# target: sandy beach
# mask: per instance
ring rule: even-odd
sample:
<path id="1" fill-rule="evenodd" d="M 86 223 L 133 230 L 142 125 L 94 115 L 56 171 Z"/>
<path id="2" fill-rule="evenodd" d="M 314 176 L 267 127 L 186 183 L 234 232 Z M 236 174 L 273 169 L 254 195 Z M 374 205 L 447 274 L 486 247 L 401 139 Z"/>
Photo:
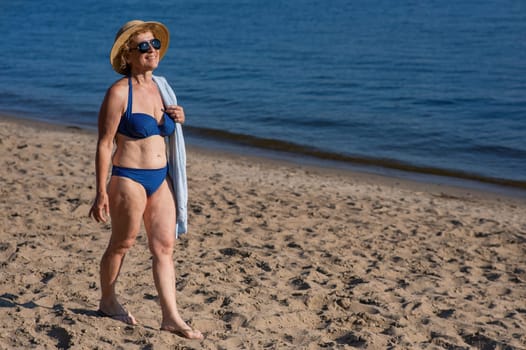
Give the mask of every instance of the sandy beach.
<path id="1" fill-rule="evenodd" d="M 140 325 L 133 327 L 96 315 L 99 295 L 98 266 L 109 237 L 109 225 L 97 224 L 87 216 L 95 192 L 94 160 L 96 133 L 75 128 L 59 127 L 1 117 L 0 122 L 1 171 L 0 308 L 0 349 L 441 349 L 526 349 L 526 200 L 486 193 L 349 172 L 318 169 L 262 159 L 190 148 L 188 152 L 189 233 L 178 240 L 174 255 L 177 274 L 178 305 L 184 318 L 206 335 L 204 341 L 189 341 L 160 330 L 160 309 L 151 271 L 151 262 L 144 231 L 126 259 L 118 286 L 122 302 L 136 317 Z"/>

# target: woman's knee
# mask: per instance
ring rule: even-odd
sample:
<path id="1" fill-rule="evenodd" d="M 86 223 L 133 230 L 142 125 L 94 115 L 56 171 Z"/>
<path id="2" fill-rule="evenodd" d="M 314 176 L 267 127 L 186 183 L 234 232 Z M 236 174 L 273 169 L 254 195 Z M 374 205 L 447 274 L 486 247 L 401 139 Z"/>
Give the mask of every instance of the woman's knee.
<path id="1" fill-rule="evenodd" d="M 118 239 L 118 240 L 114 238 L 110 239 L 110 242 L 107 249 L 108 253 L 120 255 L 124 255 L 132 248 L 135 243 L 136 237 L 135 235 L 122 239 Z"/>
<path id="2" fill-rule="evenodd" d="M 157 256 L 172 255 L 175 241 L 176 238 L 168 237 L 168 235 L 158 236 L 154 235 L 150 235 L 149 244 L 149 248 L 153 256 Z"/>

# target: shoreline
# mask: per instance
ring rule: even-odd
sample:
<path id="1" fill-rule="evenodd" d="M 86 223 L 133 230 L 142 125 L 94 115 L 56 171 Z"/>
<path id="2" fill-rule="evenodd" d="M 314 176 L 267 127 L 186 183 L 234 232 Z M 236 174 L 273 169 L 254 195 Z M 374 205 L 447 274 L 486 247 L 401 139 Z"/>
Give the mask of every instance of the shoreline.
<path id="1" fill-rule="evenodd" d="M 201 140 L 206 143 L 233 150 L 234 153 L 240 153 L 242 147 L 249 149 L 243 153 L 261 154 L 263 157 L 287 159 L 295 163 L 301 163 L 305 161 L 318 166 L 325 166 L 358 171 L 383 175 L 391 173 L 403 178 L 420 178 L 425 181 L 437 181 L 447 183 L 478 183 L 490 187 L 515 188 L 521 190 L 526 197 L 526 181 L 490 177 L 477 174 L 430 166 L 421 166 L 392 159 L 368 158 L 329 152 L 288 142 L 245 135 L 219 130 L 188 127 L 189 134 L 195 139 Z"/>
<path id="2" fill-rule="evenodd" d="M 364 179 L 373 178 L 384 183 L 403 185 L 436 191 L 444 191 L 469 196 L 472 192 L 482 196 L 500 196 L 521 201 L 526 201 L 526 189 L 521 186 L 517 187 L 510 184 L 502 184 L 499 180 L 488 182 L 469 176 L 465 178 L 452 176 L 445 174 L 435 174 L 396 168 L 383 167 L 372 163 L 368 164 L 352 163 L 320 158 L 306 154 L 292 153 L 280 150 L 265 149 L 250 145 L 238 144 L 217 139 L 206 139 L 202 136 L 196 136 L 183 130 L 188 150 L 197 150 L 203 153 L 217 154 L 228 157 L 246 157 L 254 161 L 271 162 L 328 173 L 339 173 Z M 68 124 L 0 113 L 0 120 L 6 120 L 31 126 L 34 122 L 41 127 L 52 129 L 56 128 L 68 130 L 74 129 L 96 135 L 97 131 L 95 127 L 80 126 L 73 124 Z"/>
<path id="3" fill-rule="evenodd" d="M 5 215 L 0 227 L 0 344 L 0 348 L 84 348 L 113 349 L 124 346 L 130 349 L 196 347 L 208 349 L 267 348 L 277 349 L 362 348 L 490 348 L 525 349 L 526 312 L 523 305 L 526 298 L 526 201 L 488 193 L 377 176 L 294 164 L 213 150 L 188 148 L 189 232 L 177 240 L 174 252 L 178 305 L 183 318 L 206 335 L 205 340 L 197 344 L 159 330 L 161 318 L 159 300 L 151 273 L 151 257 L 145 232 L 141 230 L 126 260 L 116 287 L 122 303 L 140 321 L 138 326 L 130 327 L 97 314 L 99 295 L 98 264 L 109 239 L 110 224 L 97 224 L 87 216 L 95 191 L 94 161 L 96 134 L 76 127 L 58 127 L 34 122 L 27 124 L 0 118 L 1 178 L 0 208 Z"/>

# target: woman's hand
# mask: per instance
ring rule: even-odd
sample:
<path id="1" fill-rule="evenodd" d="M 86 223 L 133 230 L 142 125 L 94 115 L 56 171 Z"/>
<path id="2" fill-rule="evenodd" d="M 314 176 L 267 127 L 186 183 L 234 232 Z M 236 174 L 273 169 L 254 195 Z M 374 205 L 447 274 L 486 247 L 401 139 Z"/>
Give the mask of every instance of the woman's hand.
<path id="1" fill-rule="evenodd" d="M 185 115 L 184 110 L 181 106 L 175 105 L 170 105 L 166 107 L 164 111 L 177 123 L 183 124 L 185 120 Z"/>
<path id="2" fill-rule="evenodd" d="M 89 216 L 93 217 L 97 222 L 101 222 L 105 223 L 109 214 L 109 202 L 107 193 L 98 193 L 91 208 L 89 212 Z"/>

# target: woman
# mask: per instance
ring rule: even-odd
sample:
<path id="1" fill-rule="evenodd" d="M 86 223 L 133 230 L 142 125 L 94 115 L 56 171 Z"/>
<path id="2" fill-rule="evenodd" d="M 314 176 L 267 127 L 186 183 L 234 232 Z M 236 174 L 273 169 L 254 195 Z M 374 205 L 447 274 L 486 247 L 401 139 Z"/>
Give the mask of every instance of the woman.
<path id="1" fill-rule="evenodd" d="M 181 317 L 177 309 L 174 265 L 172 258 L 175 236 L 176 211 L 173 194 L 167 179 L 167 163 L 164 137 L 174 132 L 175 122 L 183 123 L 185 119 L 184 110 L 179 106 L 164 106 L 159 90 L 152 77 L 169 44 L 169 32 L 162 23 L 135 20 L 125 24 L 118 32 L 110 55 L 110 61 L 115 71 L 125 76 L 110 87 L 100 108 L 98 125 L 99 131 L 96 156 L 96 197 L 89 214 L 98 222 L 106 222 L 109 214 L 112 222 L 112 231 L 109 244 L 102 258 L 100 266 L 101 297 L 99 308 L 100 314 L 133 325 L 138 322 L 117 300 L 115 285 L 126 253 L 133 246 L 143 219 L 153 259 L 153 273 L 162 311 L 161 329 L 169 331 L 190 339 L 203 339 L 201 332 L 190 328 Z M 110 159 L 112 163 L 112 176 L 107 186 Z"/>

